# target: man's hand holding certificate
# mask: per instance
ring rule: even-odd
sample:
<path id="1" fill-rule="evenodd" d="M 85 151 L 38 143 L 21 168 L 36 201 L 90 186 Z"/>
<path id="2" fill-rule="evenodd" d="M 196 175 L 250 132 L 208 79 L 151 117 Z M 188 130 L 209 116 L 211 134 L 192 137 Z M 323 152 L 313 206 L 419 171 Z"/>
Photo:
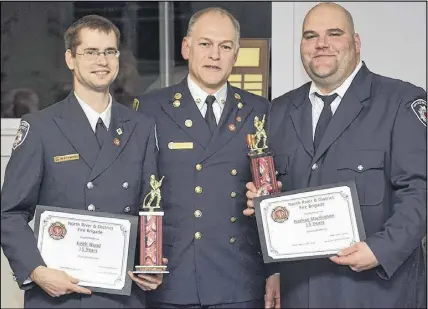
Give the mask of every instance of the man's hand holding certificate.
<path id="1" fill-rule="evenodd" d="M 35 215 L 35 228 L 34 232 L 37 239 L 38 248 L 48 268 L 41 266 L 33 272 L 32 279 L 46 291 L 50 296 L 59 296 L 75 292 L 83 293 L 98 292 L 123 295 L 130 295 L 132 282 L 126 272 L 132 269 L 134 262 L 138 223 L 138 218 L 134 216 L 99 212 L 93 212 L 68 208 L 37 205 Z"/>
<path id="2" fill-rule="evenodd" d="M 31 279 L 38 285 L 47 293 L 52 297 L 57 297 L 75 292 L 76 293 L 91 294 L 91 290 L 78 285 L 79 279 L 74 278 L 63 271 L 51 268 L 46 267 L 41 265 L 34 270 L 31 275 Z"/>
<path id="3" fill-rule="evenodd" d="M 379 262 L 370 248 L 365 242 L 358 242 L 344 249 L 337 253 L 337 256 L 331 256 L 330 260 L 337 264 L 342 265 L 346 265 L 350 267 L 354 271 L 359 272 L 371 269 L 379 265 Z"/>
<path id="4" fill-rule="evenodd" d="M 266 263 L 293 260 L 325 257 L 329 257 L 340 252 L 348 253 L 345 248 L 351 247 L 365 238 L 364 229 L 354 182 L 347 182 L 300 190 L 291 191 L 265 196 L 258 196 L 257 192 L 251 183 L 247 184 L 248 209 L 243 212 L 248 215 L 254 206 L 257 221 L 264 259 Z M 343 257 L 331 258 L 333 262 L 346 264 L 347 260 Z M 359 245 L 365 256 L 369 256 L 369 252 Z M 376 264 L 371 259 L 365 264 Z M 369 265 L 361 265 L 362 270 Z"/>

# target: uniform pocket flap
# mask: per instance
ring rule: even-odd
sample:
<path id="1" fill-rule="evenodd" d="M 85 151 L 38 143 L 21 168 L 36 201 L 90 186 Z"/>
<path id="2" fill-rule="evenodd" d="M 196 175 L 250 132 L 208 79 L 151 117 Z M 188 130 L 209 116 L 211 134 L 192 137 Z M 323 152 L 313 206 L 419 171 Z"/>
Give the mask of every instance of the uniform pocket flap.
<path id="1" fill-rule="evenodd" d="M 343 156 L 339 161 L 337 167 L 338 170 L 349 169 L 360 173 L 370 169 L 383 169 L 384 165 L 384 151 L 378 150 L 366 150 L 362 151 L 357 151 L 349 153 Z"/>

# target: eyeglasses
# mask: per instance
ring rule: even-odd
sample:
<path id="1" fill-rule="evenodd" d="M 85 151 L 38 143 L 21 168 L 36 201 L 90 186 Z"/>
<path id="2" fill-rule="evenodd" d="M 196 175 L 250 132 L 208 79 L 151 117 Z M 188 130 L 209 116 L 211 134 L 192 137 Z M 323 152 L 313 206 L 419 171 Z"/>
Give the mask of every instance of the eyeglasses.
<path id="1" fill-rule="evenodd" d="M 77 53 L 76 51 L 76 54 L 84 57 L 85 59 L 93 61 L 97 60 L 100 55 L 103 54 L 106 58 L 111 60 L 115 58 L 119 58 L 120 54 L 120 51 L 113 49 L 109 49 L 102 52 L 101 52 L 97 50 L 86 50 L 82 53 Z"/>

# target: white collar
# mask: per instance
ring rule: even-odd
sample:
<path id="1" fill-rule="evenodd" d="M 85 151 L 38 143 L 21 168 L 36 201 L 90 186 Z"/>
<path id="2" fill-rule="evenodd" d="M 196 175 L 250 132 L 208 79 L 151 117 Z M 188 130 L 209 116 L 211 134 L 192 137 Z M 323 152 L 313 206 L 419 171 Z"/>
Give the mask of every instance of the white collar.
<path id="1" fill-rule="evenodd" d="M 112 99 L 111 95 L 109 93 L 109 103 L 106 109 L 101 113 L 96 112 L 96 111 L 81 99 L 79 98 L 75 92 L 74 93 L 74 94 L 76 98 L 83 110 L 88 119 L 92 129 L 95 132 L 96 125 L 99 117 L 100 118 L 101 118 L 104 124 L 108 131 L 111 119 Z"/>
<path id="2" fill-rule="evenodd" d="M 207 93 L 198 86 L 190 77 L 188 74 L 187 79 L 188 87 L 192 96 L 198 107 L 201 110 L 205 103 L 206 98 L 210 95 Z M 219 103 L 221 108 L 223 108 L 226 101 L 227 95 L 227 83 L 226 83 L 214 94 L 213 94 L 216 98 L 216 102 L 218 102 Z"/>
<path id="3" fill-rule="evenodd" d="M 354 70 L 342 84 L 337 88 L 326 95 L 329 95 L 335 93 L 337 93 L 341 100 L 349 88 L 353 80 L 358 72 L 362 66 L 362 62 L 361 60 Z M 315 84 L 316 83 L 312 82 L 311 85 L 309 92 L 309 96 L 311 99 L 311 96 L 315 96 L 316 91 L 320 94 L 322 94 L 319 89 Z"/>

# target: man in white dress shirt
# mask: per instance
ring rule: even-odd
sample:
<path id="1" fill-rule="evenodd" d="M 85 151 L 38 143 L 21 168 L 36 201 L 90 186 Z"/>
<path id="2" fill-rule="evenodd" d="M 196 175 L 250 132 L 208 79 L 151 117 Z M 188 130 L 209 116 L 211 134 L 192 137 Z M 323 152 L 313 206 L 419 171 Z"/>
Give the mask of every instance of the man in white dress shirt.
<path id="1" fill-rule="evenodd" d="M 120 33 L 115 25 L 101 16 L 88 15 L 73 23 L 65 33 L 65 61 L 73 74 L 74 88 L 67 98 L 41 111 L 25 115 L 22 119 L 13 147 L 12 155 L 6 169 L 1 199 L 1 245 L 14 273 L 14 279 L 25 292 L 24 301 L 25 307 L 56 308 L 79 308 L 102 307 L 145 308 L 145 290 L 154 289 L 161 283 L 161 276 L 136 276 L 129 274 L 136 284 L 132 286 L 131 296 L 107 294 L 94 292 L 78 284 L 80 278 L 74 278 L 64 271 L 48 267 L 38 249 L 36 240 L 28 223 L 33 218 L 36 205 L 44 205 L 118 214 L 138 215 L 140 202 L 150 190 L 149 181 L 152 174 L 157 175 L 157 149 L 155 139 L 155 124 L 153 118 L 136 112 L 114 101 L 109 93 L 109 87 L 118 74 Z"/>
<path id="2" fill-rule="evenodd" d="M 254 119 L 257 115 L 261 119 L 268 109 L 268 100 L 234 87 L 227 82 L 238 54 L 240 30 L 238 21 L 228 12 L 219 8 L 209 8 L 195 13 L 190 20 L 187 34 L 182 43 L 182 56 L 188 61 L 189 75 L 180 83 L 139 97 L 139 110 L 150 114 L 156 118 L 159 147 L 159 173 L 166 176 L 163 185 L 164 233 L 164 255 L 169 261 L 170 272 L 160 287 L 148 295 L 148 305 L 154 308 L 258 308 L 264 307 L 264 293 L 267 274 L 260 251 L 255 219 L 246 217 L 241 213 L 245 208 L 245 183 L 251 180 L 250 163 L 247 154 L 246 135 L 255 133 Z"/>
<path id="3" fill-rule="evenodd" d="M 275 153 L 275 164 L 283 191 L 302 189 L 346 181 L 355 181 L 367 238 L 344 249 L 329 258 L 323 258 L 285 262 L 279 265 L 281 296 L 281 306 L 288 308 L 313 308 L 317 307 L 344 308 L 426 308 L 426 269 L 421 241 L 426 231 L 426 116 L 426 91 L 411 84 L 372 73 L 360 59 L 361 39 L 355 31 L 352 16 L 342 7 L 334 3 L 321 3 L 312 8 L 306 16 L 303 24 L 301 44 L 301 56 L 304 67 L 312 81 L 274 100 L 269 113 L 268 126 L 269 145 Z M 254 212 L 253 199 L 257 194 L 253 184 L 249 182 L 247 195 L 249 208 L 244 211 L 247 216 Z M 284 237 L 299 237 L 299 235 L 284 235 Z"/>

